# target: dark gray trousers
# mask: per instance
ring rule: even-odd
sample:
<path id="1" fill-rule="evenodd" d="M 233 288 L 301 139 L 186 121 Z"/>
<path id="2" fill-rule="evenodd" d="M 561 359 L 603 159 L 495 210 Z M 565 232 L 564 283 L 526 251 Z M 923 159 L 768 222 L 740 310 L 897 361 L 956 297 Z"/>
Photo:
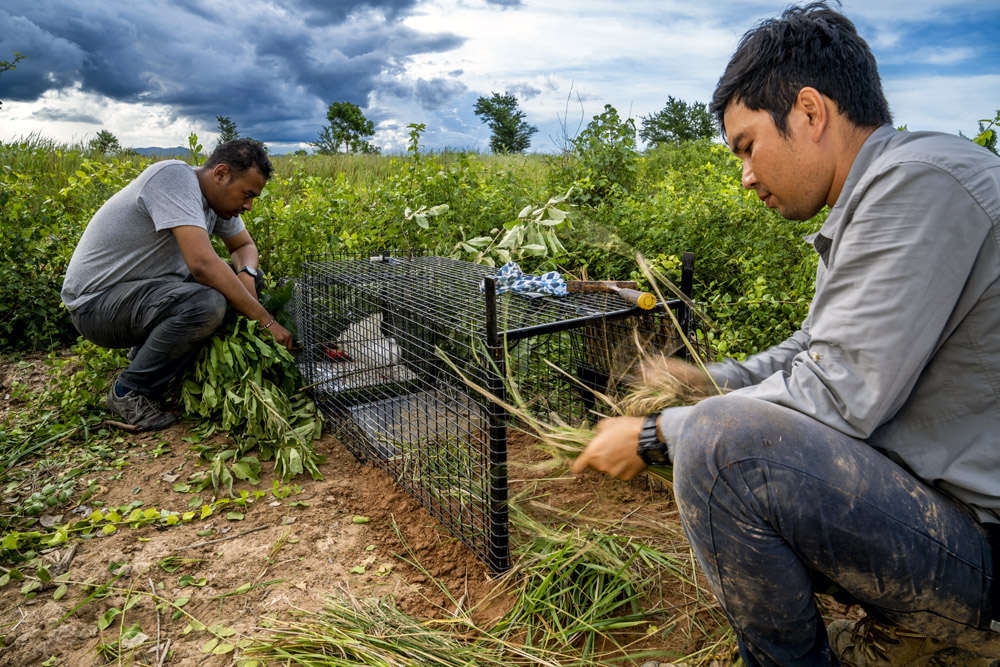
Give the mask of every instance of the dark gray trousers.
<path id="1" fill-rule="evenodd" d="M 83 336 L 99 346 L 110 348 L 140 347 L 130 365 L 120 374 L 118 381 L 127 389 L 151 396 L 158 395 L 192 360 L 201 343 L 212 335 L 222 323 L 227 307 L 226 297 L 216 290 L 196 282 L 166 281 L 123 282 L 87 302 L 71 313 L 72 322 Z"/>
<path id="2" fill-rule="evenodd" d="M 692 409 L 675 450 L 675 493 L 683 525 L 714 592 L 736 632 L 744 661 L 752 667 L 828 666 L 835 663 L 814 597 L 817 581 L 832 581 L 878 618 L 969 649 L 1000 657 L 1000 634 L 986 629 L 997 615 L 990 598 L 998 579 L 988 532 L 968 507 L 919 480 L 863 441 L 853 439 L 790 409 L 736 395 L 707 399 Z"/>

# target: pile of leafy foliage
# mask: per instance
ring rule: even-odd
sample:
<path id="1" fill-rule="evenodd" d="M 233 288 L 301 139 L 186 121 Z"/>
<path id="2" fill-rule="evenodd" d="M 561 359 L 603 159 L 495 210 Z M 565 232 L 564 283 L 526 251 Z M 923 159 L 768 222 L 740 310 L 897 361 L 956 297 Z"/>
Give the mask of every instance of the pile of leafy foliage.
<path id="1" fill-rule="evenodd" d="M 317 467 L 325 459 L 314 451 L 313 444 L 322 432 L 323 420 L 315 405 L 301 389 L 301 378 L 291 353 L 273 341 L 257 322 L 230 312 L 221 328 L 200 351 L 193 365 L 180 378 L 180 393 L 185 415 L 201 422 L 195 432 L 204 438 L 220 429 L 228 434 L 237 447 L 219 452 L 204 447 L 199 450 L 212 461 L 212 483 L 217 497 L 224 488 L 232 495 L 233 477 L 257 484 L 262 462 L 273 461 L 276 474 L 285 480 L 308 471 L 313 479 L 323 479 Z M 278 312 L 291 296 L 293 284 L 289 282 L 281 288 L 262 294 L 264 305 L 272 312 Z"/>

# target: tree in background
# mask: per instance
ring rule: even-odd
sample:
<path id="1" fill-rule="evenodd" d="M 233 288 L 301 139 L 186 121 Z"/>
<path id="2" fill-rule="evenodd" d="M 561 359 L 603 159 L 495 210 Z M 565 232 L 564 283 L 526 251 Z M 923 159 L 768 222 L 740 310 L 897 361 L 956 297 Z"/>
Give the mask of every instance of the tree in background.
<path id="1" fill-rule="evenodd" d="M 349 102 L 335 102 L 329 105 L 327 115 L 330 125 L 323 127 L 322 131 L 318 134 L 317 141 L 310 143 L 317 149 L 317 153 L 326 155 L 340 152 L 341 145 L 344 153 L 378 153 L 378 148 L 370 144 L 368 140 L 374 133 L 374 123 L 365 117 L 358 106 Z"/>
<path id="2" fill-rule="evenodd" d="M 636 148 L 636 130 L 634 120 L 630 118 L 622 119 L 613 105 L 607 104 L 601 114 L 596 115 L 573 142 L 575 160 L 568 165 L 576 191 L 572 198 L 574 202 L 595 205 L 603 201 L 629 194 L 637 183 L 638 155 Z"/>
<path id="3" fill-rule="evenodd" d="M 18 61 L 22 60 L 24 56 L 18 52 L 14 50 L 14 59 L 11 61 L 6 61 L 0 60 L 0 74 L 15 69 Z M 2 101 L 0 101 L 0 108 L 2 108 Z"/>
<path id="4" fill-rule="evenodd" d="M 236 123 L 232 121 L 230 117 L 218 115 L 217 118 L 220 135 L 218 142 L 220 145 L 229 141 L 239 138 L 239 133 L 237 129 Z"/>
<path id="5" fill-rule="evenodd" d="M 642 128 L 639 132 L 640 137 L 652 146 L 664 143 L 678 143 L 699 139 L 711 139 L 717 135 L 716 121 L 708 111 L 706 104 L 699 102 L 689 104 L 683 100 L 668 96 L 667 104 L 663 109 L 651 115 L 642 117 Z"/>
<path id="6" fill-rule="evenodd" d="M 997 150 L 998 137 L 996 128 L 1000 126 L 1000 110 L 997 110 L 996 115 L 994 119 L 983 119 L 978 122 L 979 135 L 972 140 L 976 143 L 986 148 L 995 154 L 1000 154 Z M 988 123 L 984 127 L 983 123 Z"/>
<path id="7" fill-rule="evenodd" d="M 104 155 L 115 154 L 123 152 L 118 139 L 109 130 L 103 129 L 89 142 L 89 147 L 94 151 Z"/>
<path id="8" fill-rule="evenodd" d="M 524 121 L 525 113 L 518 108 L 518 102 L 515 96 L 511 94 L 492 93 L 492 98 L 479 97 L 473 111 L 487 123 L 491 131 L 490 148 L 494 153 L 523 153 L 530 145 L 532 135 L 538 131 L 537 127 L 528 124 Z"/>

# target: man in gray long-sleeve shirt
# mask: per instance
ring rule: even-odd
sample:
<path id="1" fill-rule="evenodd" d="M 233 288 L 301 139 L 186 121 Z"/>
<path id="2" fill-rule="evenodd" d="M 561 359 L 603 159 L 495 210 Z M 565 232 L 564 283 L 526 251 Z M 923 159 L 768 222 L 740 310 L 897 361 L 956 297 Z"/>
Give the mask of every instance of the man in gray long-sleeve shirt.
<path id="1" fill-rule="evenodd" d="M 809 219 L 826 204 L 832 209 L 820 232 L 810 239 L 820 257 L 815 296 L 801 330 L 784 342 L 741 363 L 730 361 L 708 367 L 710 379 L 727 393 L 687 408 L 674 408 L 644 419 L 606 419 L 573 467 L 578 472 L 590 467 L 627 480 L 651 464 L 673 463 L 676 499 L 687 535 L 736 634 L 744 661 L 750 665 L 1000 665 L 1000 484 L 1000 158 L 958 136 L 894 131 L 873 56 L 847 19 L 819 2 L 764 23 L 745 35 L 719 83 L 712 105 L 732 151 L 743 160 L 743 184 L 787 219 Z M 836 621 L 826 632 L 813 595 L 832 584 L 869 614 L 858 624 Z M 685 367 L 676 372 L 705 386 L 709 382 Z"/>

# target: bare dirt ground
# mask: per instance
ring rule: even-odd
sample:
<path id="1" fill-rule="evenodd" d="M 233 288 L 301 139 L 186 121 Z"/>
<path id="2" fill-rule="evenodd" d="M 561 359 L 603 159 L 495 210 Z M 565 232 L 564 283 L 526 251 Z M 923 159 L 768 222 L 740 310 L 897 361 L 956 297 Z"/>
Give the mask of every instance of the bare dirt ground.
<path id="1" fill-rule="evenodd" d="M 130 570 L 114 584 L 121 590 L 153 591 L 163 600 L 191 599 L 182 609 L 206 626 L 223 626 L 234 638 L 259 636 L 267 618 L 288 618 L 295 610 L 319 611 L 328 595 L 345 589 L 360 598 L 394 595 L 401 610 L 422 620 L 451 617 L 455 601 L 465 595 L 464 608 L 476 607 L 474 619 L 485 624 L 502 614 L 511 601 L 497 589 L 498 580 L 471 552 L 438 525 L 430 514 L 380 470 L 358 462 L 339 442 L 325 434 L 316 448 L 327 457 L 321 482 L 300 476 L 273 493 L 273 477 L 262 472 L 260 485 L 237 484 L 235 488 L 266 493 L 241 509 L 242 520 L 228 519 L 224 509 L 209 517 L 167 527 L 151 525 L 136 529 L 125 526 L 110 535 L 74 541 L 44 555 L 54 574 L 68 571 L 70 582 L 107 582 L 113 563 L 126 563 Z M 102 631 L 97 624 L 110 608 L 124 609 L 126 596 L 121 592 L 87 602 L 85 588 L 74 584 L 60 601 L 53 601 L 54 584 L 48 584 L 28 600 L 14 581 L 0 590 L 0 634 L 6 634 L 6 648 L 0 648 L 0 666 L 107 664 L 96 652 L 98 645 L 118 641 L 123 628 L 138 623 L 148 642 L 125 664 L 215 666 L 236 664 L 234 654 L 204 655 L 201 648 L 213 637 L 202 630 L 185 631 L 192 618 L 172 619 L 174 608 L 157 609 L 153 595 L 143 596 Z M 564 468 L 543 465 L 551 456 L 537 449 L 530 437 L 511 438 L 511 497 L 526 490 L 532 498 L 521 501 L 528 512 L 558 522 L 571 515 L 583 516 L 613 531 L 659 532 L 673 542 L 695 572 L 669 495 L 592 474 L 574 478 Z M 56 508 L 60 523 L 77 518 L 98 507 L 111 508 L 141 501 L 141 507 L 187 512 L 192 494 L 175 491 L 174 486 L 205 466 L 186 440 L 193 424 L 182 422 L 158 434 L 123 434 L 118 453 L 126 456 L 127 465 L 98 473 L 98 492 L 81 506 Z M 707 610 L 714 603 L 702 580 L 701 587 L 665 586 L 659 604 L 676 612 L 674 631 L 652 634 L 633 644 L 633 650 L 660 649 L 678 656 L 692 652 L 705 643 L 705 632 L 695 626 L 724 631 Z M 11 407 L 10 388 L 15 380 L 36 386 L 45 380 L 37 359 L 18 364 L 0 361 L 0 422 Z M 688 615 L 698 597 L 704 611 Z M 199 495 L 210 499 L 210 488 Z"/>

